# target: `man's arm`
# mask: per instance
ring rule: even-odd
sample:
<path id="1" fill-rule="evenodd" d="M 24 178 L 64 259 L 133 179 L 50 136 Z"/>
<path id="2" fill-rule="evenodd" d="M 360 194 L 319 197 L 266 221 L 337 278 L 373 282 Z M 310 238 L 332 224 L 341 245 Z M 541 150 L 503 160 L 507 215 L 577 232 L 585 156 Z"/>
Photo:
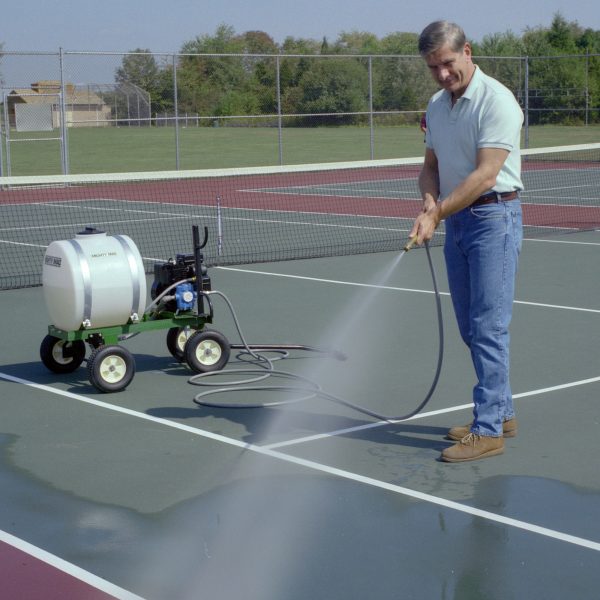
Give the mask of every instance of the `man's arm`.
<path id="1" fill-rule="evenodd" d="M 433 178 L 433 168 L 437 178 L 437 160 L 432 150 L 427 149 L 423 169 L 419 178 L 419 183 L 424 201 L 423 211 L 417 218 L 409 235 L 411 237 L 417 236 L 417 243 L 420 244 L 431 239 L 440 222 L 444 219 L 470 205 L 480 196 L 489 190 L 495 185 L 498 174 L 509 154 L 508 150 L 496 148 L 483 148 L 478 150 L 476 167 L 446 198 L 439 202 L 432 202 L 433 194 L 435 190 Z M 429 156 L 430 152 L 433 157 Z"/>
<path id="2" fill-rule="evenodd" d="M 423 212 L 426 212 L 435 205 L 439 196 L 439 182 L 437 158 L 433 150 L 427 147 L 425 154 L 423 167 L 419 175 L 419 186 L 423 200 Z"/>

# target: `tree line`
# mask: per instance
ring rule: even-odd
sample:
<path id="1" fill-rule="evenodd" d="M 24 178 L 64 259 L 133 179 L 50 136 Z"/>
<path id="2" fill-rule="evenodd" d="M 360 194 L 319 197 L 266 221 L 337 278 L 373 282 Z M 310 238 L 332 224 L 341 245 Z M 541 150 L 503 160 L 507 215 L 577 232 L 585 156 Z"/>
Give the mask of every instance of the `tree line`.
<path id="1" fill-rule="evenodd" d="M 175 59 L 164 62 L 148 49 L 137 48 L 125 56 L 114 74 L 116 83 L 133 83 L 150 94 L 153 113 L 174 112 L 176 83 L 178 112 L 218 117 L 253 115 L 274 115 L 280 110 L 283 115 L 324 114 L 331 115 L 317 123 L 360 123 L 366 111 L 420 111 L 436 88 L 418 55 L 418 33 L 396 32 L 380 38 L 370 32 L 342 32 L 334 42 L 288 37 L 279 45 L 264 31 L 248 31 L 238 35 L 232 26 L 223 24 L 211 35 L 203 35 L 184 43 Z M 524 75 L 523 57 L 528 57 L 528 108 L 540 110 L 539 122 L 581 122 L 584 108 L 591 108 L 592 121 L 600 121 L 600 31 L 582 27 L 557 13 L 549 27 L 527 28 L 521 36 L 510 31 L 485 36 L 480 42 L 472 41 L 473 53 L 483 70 L 506 83 L 523 103 Z"/>

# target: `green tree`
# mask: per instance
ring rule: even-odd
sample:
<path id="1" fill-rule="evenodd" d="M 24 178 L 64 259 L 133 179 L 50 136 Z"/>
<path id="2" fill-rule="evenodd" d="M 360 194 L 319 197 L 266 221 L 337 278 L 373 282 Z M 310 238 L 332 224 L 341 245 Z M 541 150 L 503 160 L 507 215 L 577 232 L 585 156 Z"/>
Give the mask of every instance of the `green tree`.
<path id="1" fill-rule="evenodd" d="M 576 22 L 568 23 L 560 13 L 556 13 L 549 28 L 528 29 L 522 37 L 530 61 L 529 78 L 529 87 L 530 93 L 529 104 L 533 118 L 531 123 L 582 122 L 588 89 L 587 85 L 587 65 L 585 60 L 575 55 L 584 53 L 577 43 L 584 32 Z"/>
<path id="2" fill-rule="evenodd" d="M 410 32 L 394 32 L 380 39 L 370 32 L 354 30 L 341 32 L 333 45 L 325 37 L 321 40 L 287 37 L 280 46 L 264 31 L 253 30 L 238 34 L 230 25 L 222 24 L 212 34 L 199 36 L 183 44 L 176 63 L 180 112 L 197 112 L 203 115 L 226 115 L 271 114 L 277 111 L 277 67 L 279 63 L 279 82 L 284 114 L 309 113 L 362 112 L 368 108 L 368 72 L 366 55 L 370 56 L 374 109 L 379 110 L 421 111 L 436 87 L 418 55 L 418 34 Z M 525 56 L 529 57 L 529 104 L 540 122 L 554 122 L 583 114 L 581 110 L 586 103 L 594 105 L 600 97 L 600 59 L 593 54 L 600 52 L 600 31 L 584 28 L 556 13 L 549 27 L 529 28 L 520 36 L 510 31 L 488 35 L 479 42 L 472 43 L 476 61 L 484 71 L 502 81 L 522 100 L 525 82 Z M 115 76 L 116 81 L 133 83 L 150 92 L 153 106 L 172 109 L 173 87 L 173 63 L 158 65 L 149 50 L 138 49 L 124 59 Z M 324 58 L 324 54 L 353 54 L 357 60 Z M 354 118 L 334 119 L 328 122 L 357 122 Z M 558 105 L 562 111 L 553 111 Z"/>
<path id="3" fill-rule="evenodd" d="M 275 54 L 279 52 L 279 48 L 272 38 L 266 33 L 262 31 L 252 30 L 244 33 L 239 36 L 243 45 L 244 51 L 245 53 L 254 54 Z"/>
<path id="4" fill-rule="evenodd" d="M 348 54 L 376 54 L 380 52 L 380 46 L 378 38 L 374 34 L 355 30 L 350 32 L 342 32 L 338 37 L 333 48 L 333 53 Z"/>
<path id="5" fill-rule="evenodd" d="M 253 30 L 240 35 L 243 45 L 245 54 L 254 55 L 265 55 L 263 56 L 247 56 L 243 60 L 247 76 L 246 87 L 244 94 L 245 98 L 242 104 L 246 112 L 233 114 L 271 114 L 277 111 L 276 86 L 276 61 L 273 55 L 279 54 L 279 47 L 271 37 L 266 32 Z"/>
<path id="6" fill-rule="evenodd" d="M 368 75 L 364 62 L 353 59 L 335 59 L 322 57 L 314 60 L 309 70 L 305 71 L 299 80 L 297 87 L 286 90 L 285 100 L 288 111 L 293 112 L 313 114 L 347 113 L 365 111 L 368 107 Z M 333 116 L 319 119 L 318 124 L 345 124 L 358 121 L 354 115 Z"/>
<path id="7" fill-rule="evenodd" d="M 414 56 L 418 56 L 418 34 L 407 32 L 397 32 L 386 35 L 381 41 L 380 44 L 381 53 L 385 54 L 408 55 Z"/>
<path id="8" fill-rule="evenodd" d="M 182 109 L 198 112 L 205 115 L 226 116 L 263 114 L 274 112 L 276 103 L 275 91 L 276 87 L 276 65 L 274 57 L 251 55 L 276 55 L 280 49 L 268 34 L 262 31 L 248 31 L 238 35 L 233 27 L 223 24 L 218 27 L 214 35 L 206 35 L 200 36 L 184 44 L 178 66 L 179 99 Z"/>
<path id="9" fill-rule="evenodd" d="M 588 122 L 600 122 L 600 31 L 595 31 L 589 28 L 582 31 L 576 42 L 577 46 L 582 53 L 586 55 L 587 76 L 586 80 L 587 88 L 587 103 L 593 110 L 588 112 Z"/>
<path id="10" fill-rule="evenodd" d="M 428 100 L 437 88 L 421 57 L 393 56 L 374 57 L 373 64 L 374 106 L 376 110 L 394 110 L 415 111 L 422 110 L 426 107 Z"/>
<path id="11" fill-rule="evenodd" d="M 587 28 L 576 38 L 576 45 L 579 50 L 584 52 L 587 54 L 600 53 L 600 31 L 595 31 L 590 28 Z"/>
<path id="12" fill-rule="evenodd" d="M 204 35 L 187 42 L 182 46 L 178 64 L 178 90 L 181 109 L 206 115 L 221 114 L 220 104 L 227 95 L 242 88 L 246 76 L 242 62 L 237 57 L 227 56 L 207 56 L 207 54 L 238 54 L 243 52 L 243 45 L 232 27 L 223 24 L 219 26 L 213 36 Z"/>
<path id="13" fill-rule="evenodd" d="M 123 57 L 121 65 L 115 72 L 115 83 L 122 85 L 134 85 L 149 94 L 151 103 L 151 112 L 155 113 L 168 109 L 169 99 L 173 95 L 172 70 L 167 67 L 161 67 L 150 50 L 137 48 Z"/>
<path id="14" fill-rule="evenodd" d="M 496 33 L 484 36 L 482 43 L 473 43 L 473 52 L 475 56 L 497 56 L 522 57 L 526 50 L 524 43 L 521 38 L 509 30 L 503 33 Z"/>
<path id="15" fill-rule="evenodd" d="M 379 45 L 380 51 L 384 56 L 373 58 L 374 109 L 386 111 L 390 110 L 419 111 L 424 109 L 430 96 L 435 92 L 436 87 L 421 58 L 418 54 L 418 34 L 406 32 L 396 32 L 383 37 Z M 414 120 L 418 116 L 414 116 L 408 120 Z"/>
<path id="16" fill-rule="evenodd" d="M 172 61 L 166 61 L 159 69 L 157 77 L 156 87 L 153 92 L 153 114 L 160 112 L 165 112 L 172 113 L 174 110 L 174 89 L 173 66 Z"/>
<path id="17" fill-rule="evenodd" d="M 576 51 L 576 39 L 580 34 L 580 28 L 576 22 L 567 22 L 565 18 L 559 12 L 554 15 L 550 28 L 546 32 L 546 37 L 550 45 L 554 50 L 565 54 L 569 54 Z"/>
<path id="18" fill-rule="evenodd" d="M 286 37 L 281 48 L 281 52 L 284 56 L 280 59 L 280 82 L 282 95 L 288 88 L 297 86 L 302 75 L 310 69 L 310 65 L 315 61 L 305 56 L 318 55 L 320 47 L 316 41 L 303 38 Z"/>
<path id="19" fill-rule="evenodd" d="M 149 49 L 143 49 L 137 48 L 123 58 L 121 66 L 116 70 L 115 79 L 117 83 L 131 83 L 140 87 L 143 89 L 148 90 L 156 86 L 159 68 L 154 57 Z"/>
<path id="20" fill-rule="evenodd" d="M 518 100 L 523 104 L 525 84 L 525 73 L 523 57 L 526 52 L 525 46 L 521 38 L 511 31 L 503 33 L 497 33 L 486 35 L 480 43 L 473 43 L 473 49 L 475 61 L 485 73 L 499 80 L 512 90 Z"/>

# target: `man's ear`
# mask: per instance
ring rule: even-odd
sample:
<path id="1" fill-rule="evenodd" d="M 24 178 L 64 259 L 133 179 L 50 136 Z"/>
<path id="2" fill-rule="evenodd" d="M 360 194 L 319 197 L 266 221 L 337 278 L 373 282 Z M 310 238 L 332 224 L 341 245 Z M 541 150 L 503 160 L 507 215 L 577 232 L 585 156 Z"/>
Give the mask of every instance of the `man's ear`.
<path id="1" fill-rule="evenodd" d="M 468 59 L 471 59 L 472 57 L 472 50 L 471 46 L 469 42 L 466 42 L 464 46 L 463 52 Z"/>

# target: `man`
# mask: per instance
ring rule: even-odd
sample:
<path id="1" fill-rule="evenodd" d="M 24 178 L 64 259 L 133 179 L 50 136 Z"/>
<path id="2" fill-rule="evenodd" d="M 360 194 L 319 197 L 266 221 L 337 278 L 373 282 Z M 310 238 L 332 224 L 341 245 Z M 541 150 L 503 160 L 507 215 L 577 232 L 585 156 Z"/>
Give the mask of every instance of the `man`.
<path id="1" fill-rule="evenodd" d="M 516 423 L 509 380 L 509 324 L 511 319 L 515 279 L 522 238 L 522 217 L 518 193 L 523 187 L 520 176 L 520 131 L 523 121 L 523 114 L 512 93 L 497 81 L 486 75 L 473 63 L 471 49 L 463 31 L 458 25 L 444 21 L 437 21 L 427 26 L 419 37 L 419 50 L 435 80 L 442 89 L 431 98 L 427 110 L 426 153 L 419 181 L 423 202 L 423 210 L 415 221 L 410 234 L 420 244 L 431 239 L 440 222 L 444 219 L 446 234 L 444 252 L 451 296 L 461 336 L 470 350 L 477 381 L 473 390 L 474 420 L 466 426 L 452 428 L 446 437 L 458 442 L 442 452 L 441 460 L 449 462 L 469 461 L 499 454 L 504 451 L 504 437 L 516 435 Z"/>

